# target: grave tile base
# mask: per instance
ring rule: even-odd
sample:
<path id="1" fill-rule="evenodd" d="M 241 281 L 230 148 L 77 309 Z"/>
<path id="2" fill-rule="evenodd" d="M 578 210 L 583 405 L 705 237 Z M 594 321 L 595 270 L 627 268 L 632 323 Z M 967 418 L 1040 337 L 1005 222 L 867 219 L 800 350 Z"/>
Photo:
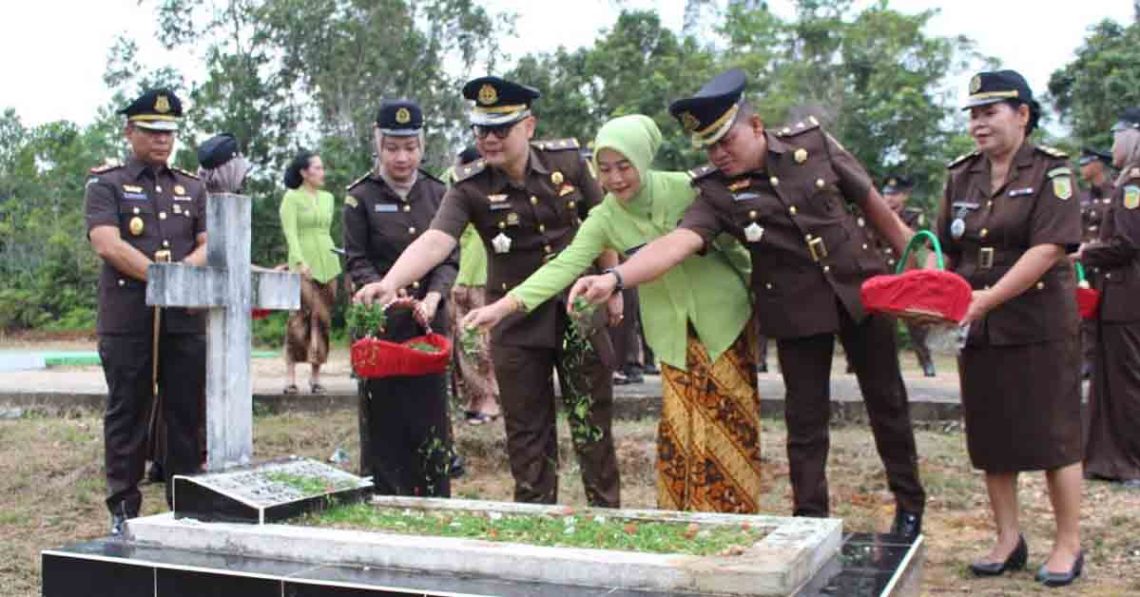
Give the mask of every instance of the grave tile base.
<path id="1" fill-rule="evenodd" d="M 405 597 L 411 595 L 427 597 L 533 597 L 557 595 L 561 597 L 647 597 L 648 593 L 567 586 L 346 566 L 329 566 L 147 546 L 106 538 L 42 553 L 43 597 L 88 597 L 112 595 L 119 597 L 177 597 L 186 596 L 239 597 L 266 595 L 293 597 Z M 838 595 L 847 597 L 917 595 L 924 547 L 922 538 L 911 545 L 889 535 L 850 533 L 844 536 L 841 553 L 825 566 L 798 595 L 805 597 Z M 694 593 L 653 594 L 665 597 L 696 597 Z"/>

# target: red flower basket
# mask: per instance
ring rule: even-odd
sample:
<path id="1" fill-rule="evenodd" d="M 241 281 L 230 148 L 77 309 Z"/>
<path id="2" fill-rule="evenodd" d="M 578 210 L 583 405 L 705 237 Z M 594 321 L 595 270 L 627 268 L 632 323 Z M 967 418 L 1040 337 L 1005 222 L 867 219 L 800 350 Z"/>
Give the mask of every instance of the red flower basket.
<path id="1" fill-rule="evenodd" d="M 397 342 L 371 337 L 362 338 L 353 342 L 350 353 L 351 363 L 358 377 L 368 379 L 402 376 L 417 376 L 442 373 L 447 370 L 452 347 L 451 341 L 443 335 L 431 332 L 430 327 L 426 334 L 401 342 Z M 430 352 L 411 347 L 416 344 L 427 345 L 436 348 Z"/>
<path id="2" fill-rule="evenodd" d="M 875 276 L 864 281 L 861 288 L 861 299 L 866 310 L 870 313 L 886 313 L 923 324 L 957 324 L 965 317 L 972 295 L 972 290 L 968 282 L 957 274 L 945 271 L 945 263 L 939 240 L 931 232 L 923 230 L 916 233 L 906 248 L 896 268 L 896 274 Z M 929 238 L 937 258 L 938 270 L 923 269 L 903 271 L 912 250 L 924 240 Z"/>
<path id="3" fill-rule="evenodd" d="M 1101 295 L 1100 291 L 1093 289 L 1089 286 L 1083 266 L 1080 262 L 1076 262 L 1075 266 L 1078 283 L 1076 294 L 1078 309 L 1081 318 L 1087 320 L 1095 319 L 1098 313 Z"/>
<path id="4" fill-rule="evenodd" d="M 251 319 L 256 321 L 257 320 L 261 320 L 266 318 L 273 312 L 269 309 L 253 308 L 251 311 Z"/>

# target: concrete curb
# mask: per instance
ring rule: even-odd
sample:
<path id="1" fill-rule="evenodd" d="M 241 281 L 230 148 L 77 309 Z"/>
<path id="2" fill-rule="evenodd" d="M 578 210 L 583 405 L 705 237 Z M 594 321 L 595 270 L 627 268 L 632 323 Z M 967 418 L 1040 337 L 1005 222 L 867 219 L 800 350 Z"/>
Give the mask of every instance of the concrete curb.
<path id="1" fill-rule="evenodd" d="M 49 416 L 64 416 L 81 413 L 101 412 L 104 408 L 106 397 L 103 393 L 50 391 L 0 391 L 0 407 L 21 409 L 25 412 Z M 355 393 L 339 392 L 316 396 L 308 394 L 255 393 L 254 397 L 254 414 L 274 414 L 295 413 L 316 414 L 357 409 L 357 397 Z M 961 406 L 956 393 L 942 388 L 924 388 L 912 387 L 910 394 L 910 411 L 912 420 L 924 422 L 958 421 L 961 417 Z M 649 383 L 638 386 L 620 386 L 615 389 L 614 416 L 622 421 L 659 416 L 661 409 L 660 384 Z M 853 394 L 843 381 L 833 382 L 831 409 L 833 421 L 867 422 L 866 409 L 856 387 Z M 761 402 L 761 417 L 771 419 L 784 419 L 784 386 L 778 381 L 762 380 L 760 384 Z"/>

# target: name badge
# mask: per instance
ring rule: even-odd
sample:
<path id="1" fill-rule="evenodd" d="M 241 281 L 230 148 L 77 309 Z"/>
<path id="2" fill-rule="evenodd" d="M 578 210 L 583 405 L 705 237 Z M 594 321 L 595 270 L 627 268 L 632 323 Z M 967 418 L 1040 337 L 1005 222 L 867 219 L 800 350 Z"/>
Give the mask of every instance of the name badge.
<path id="1" fill-rule="evenodd" d="M 1018 197 L 1022 196 L 1031 195 L 1034 193 L 1034 189 L 1030 187 L 1031 188 L 1012 189 L 1006 194 L 1010 197 Z"/>
<path id="2" fill-rule="evenodd" d="M 177 202 L 189 202 L 193 200 L 193 198 L 189 196 L 183 196 L 175 195 L 174 197 L 173 195 L 173 200 Z"/>
<path id="3" fill-rule="evenodd" d="M 381 213 L 392 212 L 398 212 L 399 208 L 396 204 L 387 204 L 377 203 L 374 208 L 375 212 Z"/>
<path id="4" fill-rule="evenodd" d="M 507 210 L 511 209 L 511 205 L 508 203 L 491 203 L 489 207 L 491 211 Z"/>
<path id="5" fill-rule="evenodd" d="M 140 200 L 144 201 L 149 199 L 147 193 L 130 192 L 123 192 L 123 198 L 127 200 Z"/>
<path id="6" fill-rule="evenodd" d="M 755 199 L 757 199 L 761 196 L 757 193 L 751 192 L 746 192 L 744 193 L 734 194 L 733 199 L 735 202 L 744 201 Z"/>

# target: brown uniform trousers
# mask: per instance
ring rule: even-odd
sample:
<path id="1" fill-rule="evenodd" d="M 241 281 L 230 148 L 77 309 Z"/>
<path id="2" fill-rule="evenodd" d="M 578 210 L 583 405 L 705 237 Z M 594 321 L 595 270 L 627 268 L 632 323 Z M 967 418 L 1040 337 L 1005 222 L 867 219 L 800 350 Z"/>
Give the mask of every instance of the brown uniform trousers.
<path id="1" fill-rule="evenodd" d="M 143 476 L 147 452 L 148 424 L 155 399 L 152 383 L 152 337 L 154 309 L 145 305 L 146 282 L 129 277 L 105 262 L 99 280 L 98 347 L 109 391 L 104 420 L 105 469 L 109 495 L 106 501 L 110 511 L 132 517 L 137 515 L 142 501 L 138 486 Z M 147 166 L 133 157 L 121 166 L 94 169 L 86 187 L 85 206 L 87 231 L 102 226 L 117 227 L 123 240 L 152 259 L 159 250 L 169 250 L 172 262 L 182 260 L 195 249 L 197 236 L 205 231 L 206 187 L 194 176 L 176 169 Z M 200 431 L 203 425 L 205 388 L 205 316 L 180 308 L 163 308 L 160 339 L 158 386 L 166 432 L 155 452 L 164 463 L 167 502 L 171 502 L 171 476 L 198 473 L 202 454 Z"/>
<path id="2" fill-rule="evenodd" d="M 359 418 L 362 474 L 372 476 L 376 491 L 381 494 L 450 497 L 449 471 L 452 449 L 446 374 L 360 380 L 359 386 Z M 410 243 L 427 229 L 439 206 L 445 190 L 444 184 L 422 170 L 406 198 L 402 198 L 377 174 L 370 174 L 350 184 L 343 211 L 343 239 L 349 276 L 356 287 L 380 280 Z M 458 272 L 458 250 L 405 290 L 412 298 L 421 299 L 429 292 L 438 292 L 442 298 L 431 325 L 433 331 L 447 335 L 450 328 L 446 299 Z M 409 311 L 390 311 L 382 339 L 404 341 L 424 333 Z"/>
<path id="3" fill-rule="evenodd" d="M 593 351 L 576 350 L 565 343 L 568 319 L 564 294 L 528 312 L 510 315 L 491 332 L 491 350 L 506 426 L 508 455 L 515 483 L 515 501 L 550 503 L 557 501 L 557 444 L 552 370 L 558 371 L 575 448 L 580 462 L 587 499 L 592 506 L 620 507 L 620 482 L 611 428 L 613 348 L 600 324 L 605 313 L 597 312 L 589 338 Z M 601 190 L 578 153 L 576 140 L 534 141 L 523 184 L 511 183 L 505 174 L 480 160 L 457 170 L 457 183 L 450 189 L 432 226 L 458 239 L 468 223 L 474 224 L 488 252 L 487 302 L 495 302 L 568 245 L 589 208 L 601 201 Z"/>
<path id="4" fill-rule="evenodd" d="M 958 362 L 968 449 L 975 468 L 991 472 L 1048 470 L 1080 461 L 1081 431 L 1078 329 L 1073 266 L 1063 257 L 1029 289 L 1000 305 L 972 324 Z M 993 287 L 1032 246 L 1053 244 L 1075 251 L 1081 239 L 1079 208 L 1070 168 L 1063 153 L 1026 143 L 1015 153 L 1005 184 L 993 191 L 988 157 L 975 153 L 952 162 L 936 229 L 954 271 L 967 280 L 975 290 Z"/>
<path id="5" fill-rule="evenodd" d="M 692 172 L 700 195 L 681 223 L 709 241 L 721 232 L 730 232 L 750 249 L 753 264 L 752 285 L 761 332 L 777 341 L 779 363 L 786 388 L 785 416 L 788 427 L 788 451 L 795 515 L 826 516 L 830 510 L 825 470 L 829 445 L 830 396 L 829 381 L 835 335 L 844 344 L 857 375 L 890 488 L 901 510 L 921 514 L 926 496 L 919 480 L 916 451 L 905 390 L 899 369 L 893 319 L 864 314 L 858 292 L 863 279 L 886 271 L 883 261 L 863 229 L 864 222 L 852 215 L 845 204 L 869 198 L 872 184 L 861 164 L 815 124 L 802 122 L 775 132 L 766 132 L 768 152 L 764 170 L 730 178 L 707 166 Z"/>
<path id="6" fill-rule="evenodd" d="M 1105 217 L 1098 242 L 1084 250 L 1083 261 L 1101 271 L 1102 301 L 1097 320 L 1098 336 L 1089 411 L 1089 426 L 1084 455 L 1085 473 L 1093 477 L 1124 481 L 1140 479 L 1140 381 L 1137 376 L 1140 366 L 1140 281 L 1140 164 L 1126 169 L 1128 177 L 1111 199 L 1111 206 Z"/>
<path id="7" fill-rule="evenodd" d="M 1113 190 L 1112 183 L 1107 181 L 1102 185 L 1092 185 L 1082 193 L 1081 202 L 1082 243 L 1098 240 L 1102 234 L 1102 228 L 1107 225 L 1107 216 L 1112 202 Z M 1097 324 L 1095 320 L 1081 322 L 1082 373 L 1089 376 L 1094 368 L 1097 339 Z M 1087 280 L 1092 288 L 1102 289 L 1100 266 L 1085 263 Z"/>

